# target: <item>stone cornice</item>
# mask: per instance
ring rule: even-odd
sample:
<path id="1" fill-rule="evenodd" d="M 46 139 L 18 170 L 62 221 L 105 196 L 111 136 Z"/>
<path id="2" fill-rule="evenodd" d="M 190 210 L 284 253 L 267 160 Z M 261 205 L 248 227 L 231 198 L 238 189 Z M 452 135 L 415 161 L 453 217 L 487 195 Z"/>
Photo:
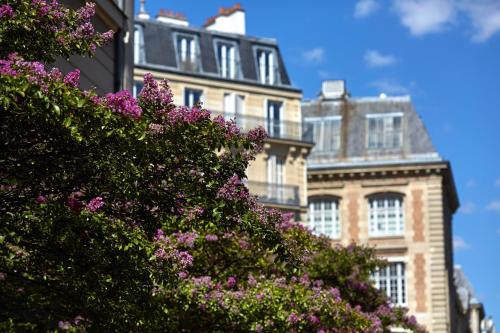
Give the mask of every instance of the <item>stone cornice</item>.
<path id="1" fill-rule="evenodd" d="M 307 169 L 309 188 L 316 182 L 333 182 L 356 181 L 363 181 L 362 186 L 383 186 L 393 183 L 392 179 L 437 176 L 441 176 L 443 180 L 443 185 L 448 194 L 451 211 L 454 212 L 458 209 L 459 203 L 450 163 L 446 161 L 438 162 L 408 164 L 392 165 L 385 165 L 354 167 L 315 169 Z M 398 180 L 399 181 L 404 183 L 404 181 Z"/>

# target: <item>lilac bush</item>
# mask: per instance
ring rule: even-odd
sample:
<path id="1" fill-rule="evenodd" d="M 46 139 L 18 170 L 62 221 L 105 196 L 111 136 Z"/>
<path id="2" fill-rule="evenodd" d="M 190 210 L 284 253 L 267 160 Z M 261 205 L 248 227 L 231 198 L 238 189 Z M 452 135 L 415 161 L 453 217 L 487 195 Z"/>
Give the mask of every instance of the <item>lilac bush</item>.
<path id="1" fill-rule="evenodd" d="M 199 105 L 189 108 L 175 105 L 167 81 L 157 82 L 150 73 L 144 77 L 144 87 L 137 100 L 125 91 L 99 96 L 92 91 L 81 91 L 78 87 L 79 72 L 75 70 L 64 77 L 58 69 L 47 70 L 43 64 L 57 56 L 73 53 L 90 54 L 108 38 L 110 34 L 97 34 L 89 23 L 95 8 L 90 4 L 77 11 L 66 9 L 54 1 L 8 1 L 0 7 L 0 136 L 0 248 L 0 330 L 8 332 L 24 331 L 171 332 L 227 331 L 260 332 L 389 332 L 391 327 L 398 326 L 417 332 L 423 331 L 404 309 L 394 307 L 370 283 L 369 274 L 382 263 L 374 258 L 373 250 L 356 246 L 332 247 L 329 240 L 313 236 L 308 230 L 292 221 L 290 214 L 264 208 L 245 186 L 245 169 L 262 148 L 266 135 L 262 127 L 243 134 L 235 123 L 213 115 Z"/>

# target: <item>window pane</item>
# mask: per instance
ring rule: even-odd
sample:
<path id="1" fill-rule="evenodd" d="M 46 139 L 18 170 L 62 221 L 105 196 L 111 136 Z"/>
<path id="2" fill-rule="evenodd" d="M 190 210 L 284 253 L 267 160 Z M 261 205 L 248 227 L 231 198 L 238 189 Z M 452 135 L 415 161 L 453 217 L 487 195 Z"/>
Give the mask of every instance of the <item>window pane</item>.
<path id="1" fill-rule="evenodd" d="M 309 219 L 310 223 L 310 228 L 314 230 L 314 233 L 319 234 L 324 234 L 328 236 L 338 238 L 340 234 L 340 221 L 338 213 L 338 204 L 336 200 L 332 199 L 315 199 L 310 201 L 309 205 L 310 215 Z"/>
<path id="2" fill-rule="evenodd" d="M 388 194 L 389 195 L 380 196 L 370 199 L 368 203 L 369 229 L 370 236 L 398 235 L 402 235 L 404 222 L 403 219 L 402 198 L 396 195 Z"/>

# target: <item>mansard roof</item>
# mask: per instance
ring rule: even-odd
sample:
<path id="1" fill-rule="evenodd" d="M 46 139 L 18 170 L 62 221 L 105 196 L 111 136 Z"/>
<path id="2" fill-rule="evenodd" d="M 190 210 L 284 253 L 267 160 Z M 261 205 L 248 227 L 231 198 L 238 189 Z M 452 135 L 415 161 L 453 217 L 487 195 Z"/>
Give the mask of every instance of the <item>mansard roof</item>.
<path id="1" fill-rule="evenodd" d="M 340 148 L 329 152 L 318 152 L 313 150 L 308 159 L 308 169 L 339 168 L 357 166 L 369 166 L 393 164 L 395 165 L 413 163 L 422 163 L 443 161 L 434 147 L 422 120 L 415 110 L 409 96 L 402 96 L 398 97 L 350 98 L 330 99 L 320 98 L 316 100 L 302 102 L 302 113 L 305 120 L 312 119 L 319 120 L 327 117 L 340 119 Z M 402 142 L 401 146 L 397 148 L 368 148 L 368 116 L 383 116 L 384 114 L 388 116 L 393 115 L 401 116 Z"/>
<path id="2" fill-rule="evenodd" d="M 136 18 L 135 25 L 141 27 L 143 32 L 145 61 L 141 63 L 135 63 L 136 67 L 212 79 L 229 81 L 247 84 L 260 85 L 268 87 L 302 92 L 292 85 L 277 42 L 273 39 L 259 38 L 233 33 L 229 33 L 180 25 L 154 20 Z M 237 47 L 241 69 L 241 76 L 235 79 L 223 78 L 218 71 L 215 43 L 216 39 L 234 43 Z M 198 45 L 201 68 L 197 71 L 185 71 L 181 68 L 176 55 L 175 34 L 186 34 L 195 37 Z M 272 85 L 260 83 L 258 79 L 258 69 L 255 49 L 259 47 L 273 50 L 276 56 L 280 81 Z"/>

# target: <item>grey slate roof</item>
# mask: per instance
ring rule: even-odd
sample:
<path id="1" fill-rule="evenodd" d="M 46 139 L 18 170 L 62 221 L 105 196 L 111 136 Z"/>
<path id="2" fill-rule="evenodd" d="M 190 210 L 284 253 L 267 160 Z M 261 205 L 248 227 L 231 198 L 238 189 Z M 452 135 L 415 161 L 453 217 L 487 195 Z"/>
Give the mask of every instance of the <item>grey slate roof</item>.
<path id="1" fill-rule="evenodd" d="M 135 23 L 143 28 L 144 40 L 145 62 L 140 64 L 136 63 L 136 67 L 152 69 L 218 79 L 262 85 L 258 80 L 254 47 L 260 46 L 275 50 L 277 58 L 280 81 L 276 84 L 267 86 L 300 92 L 300 89 L 293 87 L 290 80 L 279 48 L 275 40 L 221 32 L 166 23 L 155 20 L 147 20 L 136 18 Z M 222 78 L 218 73 L 217 61 L 213 42 L 214 38 L 235 42 L 238 48 L 242 77 L 235 79 Z M 174 36 L 175 33 L 188 34 L 197 37 L 200 53 L 201 70 L 197 72 L 187 72 L 180 69 L 177 61 Z"/>
<path id="2" fill-rule="evenodd" d="M 319 118 L 331 116 L 341 116 L 340 149 L 332 152 L 320 153 L 313 151 L 308 158 L 308 169 L 339 168 L 353 166 L 362 166 L 396 164 L 421 163 L 443 161 L 432 144 L 430 137 L 421 119 L 413 107 L 409 96 L 402 97 L 372 98 L 351 98 L 335 100 L 319 99 L 302 103 L 302 113 L 305 120 L 311 117 Z M 402 144 L 400 148 L 382 149 L 367 148 L 367 114 L 402 113 Z"/>

